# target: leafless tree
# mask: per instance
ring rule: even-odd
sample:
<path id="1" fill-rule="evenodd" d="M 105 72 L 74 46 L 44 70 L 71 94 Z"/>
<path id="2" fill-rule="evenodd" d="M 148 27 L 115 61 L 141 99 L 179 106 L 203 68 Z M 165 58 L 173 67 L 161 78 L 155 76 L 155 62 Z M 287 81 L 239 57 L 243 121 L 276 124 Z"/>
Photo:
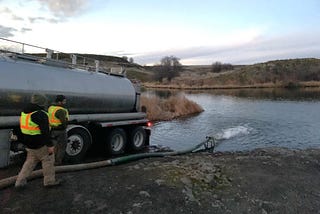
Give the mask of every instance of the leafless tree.
<path id="1" fill-rule="evenodd" d="M 233 68 L 234 67 L 230 64 L 224 64 L 218 61 L 217 61 L 213 63 L 212 66 L 212 72 L 216 73 L 226 70 L 232 70 Z"/>
<path id="2" fill-rule="evenodd" d="M 162 73 L 164 78 L 167 78 L 169 82 L 175 77 L 179 76 L 179 74 L 182 70 L 182 66 L 180 62 L 179 61 L 180 59 L 174 56 L 166 56 L 161 59 L 161 60 L 159 68 L 159 72 L 161 72 Z"/>

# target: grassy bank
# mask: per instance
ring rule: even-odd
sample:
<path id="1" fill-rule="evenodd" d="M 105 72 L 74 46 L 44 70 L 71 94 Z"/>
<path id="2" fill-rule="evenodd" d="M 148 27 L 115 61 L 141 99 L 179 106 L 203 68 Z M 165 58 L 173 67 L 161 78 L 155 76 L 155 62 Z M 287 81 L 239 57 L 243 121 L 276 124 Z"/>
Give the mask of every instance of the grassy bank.
<path id="1" fill-rule="evenodd" d="M 318 81 L 309 81 L 307 82 L 299 82 L 277 83 L 264 83 L 248 85 L 199 85 L 195 84 L 194 86 L 190 85 L 182 84 L 168 84 L 154 83 L 156 82 L 150 83 L 152 82 L 142 83 L 145 88 L 166 89 L 175 89 L 192 90 L 196 90 L 217 89 L 235 89 L 256 88 L 297 88 L 302 87 L 300 88 L 307 87 L 320 87 L 320 82 Z"/>

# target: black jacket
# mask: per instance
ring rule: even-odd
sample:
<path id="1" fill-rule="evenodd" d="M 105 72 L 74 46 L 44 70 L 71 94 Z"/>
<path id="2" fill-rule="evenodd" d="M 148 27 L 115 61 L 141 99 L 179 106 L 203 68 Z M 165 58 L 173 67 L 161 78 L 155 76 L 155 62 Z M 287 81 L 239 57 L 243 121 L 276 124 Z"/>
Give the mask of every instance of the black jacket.
<path id="1" fill-rule="evenodd" d="M 41 133 L 40 135 L 29 135 L 23 134 L 23 142 L 26 146 L 28 148 L 33 149 L 37 149 L 42 147 L 46 145 L 49 147 L 53 146 L 53 144 L 50 138 L 50 134 L 48 116 L 44 111 L 44 109 L 38 105 L 29 103 L 22 112 L 26 113 L 30 113 L 36 111 L 36 112 L 31 115 L 31 119 L 34 123 L 38 124 L 40 129 Z"/>

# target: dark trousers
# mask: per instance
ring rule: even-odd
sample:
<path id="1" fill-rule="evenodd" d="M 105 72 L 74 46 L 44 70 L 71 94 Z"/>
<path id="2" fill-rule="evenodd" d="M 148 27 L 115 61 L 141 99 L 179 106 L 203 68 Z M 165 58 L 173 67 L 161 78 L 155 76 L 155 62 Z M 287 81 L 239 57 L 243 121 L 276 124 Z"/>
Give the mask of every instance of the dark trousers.
<path id="1" fill-rule="evenodd" d="M 51 135 L 55 148 L 55 165 L 61 165 L 66 151 L 67 141 L 67 135 L 66 130 L 53 130 L 51 131 Z"/>

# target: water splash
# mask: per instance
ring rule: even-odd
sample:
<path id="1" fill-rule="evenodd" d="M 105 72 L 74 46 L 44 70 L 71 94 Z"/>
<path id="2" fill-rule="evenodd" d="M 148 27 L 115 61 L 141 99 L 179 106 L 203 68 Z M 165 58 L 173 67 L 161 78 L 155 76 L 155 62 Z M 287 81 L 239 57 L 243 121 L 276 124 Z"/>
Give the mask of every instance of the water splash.
<path id="1" fill-rule="evenodd" d="M 235 126 L 237 127 L 233 127 L 222 130 L 221 132 L 216 134 L 215 137 L 218 140 L 224 140 L 232 138 L 236 136 L 242 135 L 246 135 L 250 133 L 250 128 L 243 126 Z"/>

